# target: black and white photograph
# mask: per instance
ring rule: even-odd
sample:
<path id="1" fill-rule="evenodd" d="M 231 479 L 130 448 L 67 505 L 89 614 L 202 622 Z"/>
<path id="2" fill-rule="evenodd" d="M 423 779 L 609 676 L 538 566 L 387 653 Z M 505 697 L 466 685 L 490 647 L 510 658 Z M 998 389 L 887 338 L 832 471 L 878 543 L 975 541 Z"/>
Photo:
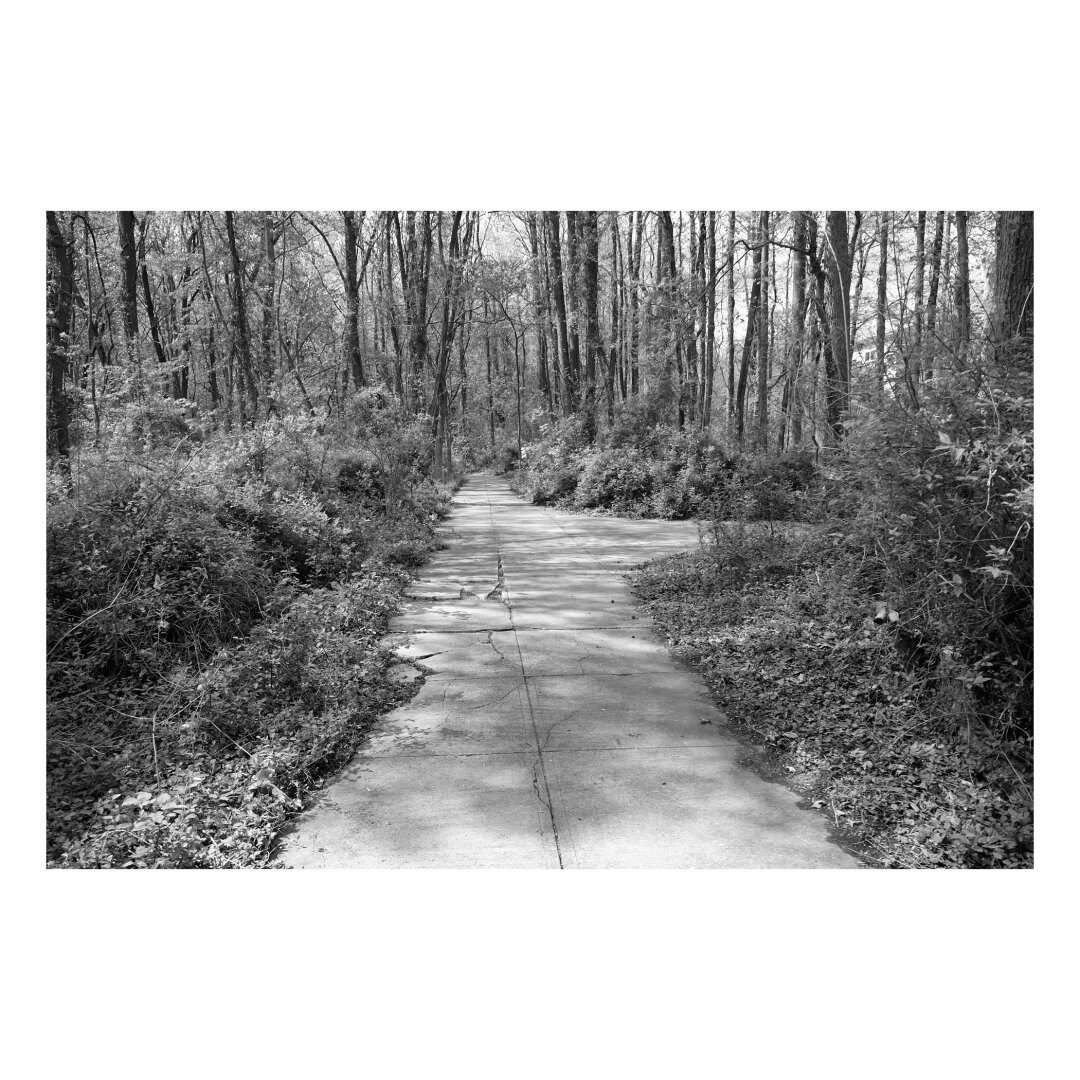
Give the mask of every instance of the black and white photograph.
<path id="1" fill-rule="evenodd" d="M 898 210 L 403 210 L 47 211 L 48 445 L 48 865 L 77 868 L 1025 868 L 1033 863 L 1033 400 L 1035 215 L 1030 211 Z"/>
<path id="2" fill-rule="evenodd" d="M 8 1071 L 30 1080 L 150 1072 L 159 1077 L 350 1074 L 408 1078 L 792 1076 L 841 1080 L 1054 1077 L 1068 1071 L 1076 969 L 1074 764 L 1075 462 L 1075 103 L 1080 92 L 1068 16 L 1047 6 L 857 5 L 544 4 L 162 5 L 58 2 L 5 15 L 4 224 L 5 704 L 8 881 L 3 983 Z"/>

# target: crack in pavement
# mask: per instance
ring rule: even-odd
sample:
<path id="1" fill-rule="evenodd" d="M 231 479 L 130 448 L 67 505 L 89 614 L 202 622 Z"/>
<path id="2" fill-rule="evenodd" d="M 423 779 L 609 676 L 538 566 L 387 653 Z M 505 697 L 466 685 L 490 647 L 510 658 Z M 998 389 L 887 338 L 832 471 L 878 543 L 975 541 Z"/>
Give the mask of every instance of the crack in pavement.
<path id="1" fill-rule="evenodd" d="M 493 705 L 505 700 L 518 689 L 521 684 L 515 683 L 506 693 L 494 699 L 486 701 L 474 706 L 467 707 L 467 711 L 473 711 Z"/>
<path id="2" fill-rule="evenodd" d="M 551 826 L 559 868 L 565 868 L 560 842 L 559 829 L 552 803 L 551 794 L 532 702 L 528 689 L 523 656 L 514 621 L 514 613 L 509 590 L 507 585 L 501 548 L 492 505 L 488 498 L 488 507 L 492 533 L 496 548 L 499 583 L 498 588 L 502 594 L 502 601 L 507 608 L 518 652 L 518 662 L 526 690 L 525 698 L 529 713 L 536 750 L 536 758 L 533 764 L 533 786 L 537 799 L 546 810 Z M 541 776 L 543 780 L 543 794 L 540 788 Z"/>
<path id="3" fill-rule="evenodd" d="M 495 653 L 499 656 L 501 660 L 508 663 L 513 663 L 505 655 L 495 644 L 492 637 L 493 631 L 489 630 L 481 632 L 487 635 L 484 639 L 482 643 L 490 646 Z"/>

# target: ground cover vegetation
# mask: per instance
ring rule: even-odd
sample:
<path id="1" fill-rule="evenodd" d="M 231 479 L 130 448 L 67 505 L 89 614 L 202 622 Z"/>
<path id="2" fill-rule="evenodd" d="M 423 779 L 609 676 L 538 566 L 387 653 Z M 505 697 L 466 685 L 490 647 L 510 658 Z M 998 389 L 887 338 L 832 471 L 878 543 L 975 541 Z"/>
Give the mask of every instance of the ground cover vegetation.
<path id="1" fill-rule="evenodd" d="M 434 525 L 448 505 L 448 487 L 425 476 L 419 426 L 370 393 L 361 396 L 348 428 L 319 434 L 317 419 L 269 420 L 231 438 L 206 434 L 169 406 L 137 412 L 137 431 L 110 432 L 101 454 L 86 461 L 77 499 L 59 484 L 50 493 L 48 524 L 48 855 L 58 866 L 256 866 L 267 858 L 276 830 L 330 769 L 348 759 L 371 720 L 403 699 L 404 690 L 391 677 L 393 657 L 377 645 L 404 582 L 434 547 Z"/>
<path id="2" fill-rule="evenodd" d="M 1032 864 L 1033 218 L 1028 212 L 346 211 L 54 212 L 47 214 L 47 857 L 57 866 L 245 866 L 265 863 L 276 832 L 324 774 L 354 750 L 369 720 L 404 697 L 377 642 L 403 582 L 434 545 L 434 526 L 462 469 L 498 468 L 535 502 L 587 512 L 699 519 L 702 550 L 643 568 L 635 585 L 682 657 L 700 666 L 733 721 L 772 752 L 772 762 L 881 866 L 1024 866 Z"/>

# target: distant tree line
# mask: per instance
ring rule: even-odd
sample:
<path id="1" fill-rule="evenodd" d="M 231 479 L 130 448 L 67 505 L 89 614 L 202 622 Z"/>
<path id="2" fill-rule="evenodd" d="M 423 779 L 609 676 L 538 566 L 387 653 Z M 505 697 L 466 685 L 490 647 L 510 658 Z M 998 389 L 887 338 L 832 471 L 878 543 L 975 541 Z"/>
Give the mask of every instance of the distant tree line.
<path id="1" fill-rule="evenodd" d="M 748 449 L 835 448 L 853 420 L 885 405 L 915 413 L 972 365 L 1017 374 L 1033 357 L 1033 216 L 1030 212 L 918 211 L 557 211 L 500 213 L 460 211 L 244 211 L 120 212 L 52 211 L 47 212 L 47 424 L 49 457 L 63 469 L 75 448 L 98 442 L 116 410 L 167 399 L 198 409 L 215 424 L 245 426 L 293 408 L 311 415 L 348 412 L 355 390 L 377 384 L 428 422 L 440 472 L 461 452 L 491 452 L 501 440 L 529 438 L 544 420 L 582 413 L 592 425 L 611 423 L 628 404 L 678 428 L 720 431 Z"/>

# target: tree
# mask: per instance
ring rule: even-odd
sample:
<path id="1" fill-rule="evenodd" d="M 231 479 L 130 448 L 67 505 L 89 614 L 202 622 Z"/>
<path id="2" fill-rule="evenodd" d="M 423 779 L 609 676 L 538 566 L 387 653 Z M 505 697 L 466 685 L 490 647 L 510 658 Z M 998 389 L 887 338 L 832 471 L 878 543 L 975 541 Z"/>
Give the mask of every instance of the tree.
<path id="1" fill-rule="evenodd" d="M 345 265 L 343 279 L 346 297 L 346 355 L 355 386 L 359 388 L 365 386 L 365 380 L 360 343 L 359 322 L 359 295 L 358 254 L 360 234 L 364 216 L 362 211 L 358 219 L 355 211 L 341 211 L 345 233 Z"/>
<path id="2" fill-rule="evenodd" d="M 1018 211 L 1000 211 L 997 215 L 995 235 L 995 257 L 992 278 L 992 339 L 997 343 L 1012 342 L 1017 343 L 1026 356 L 1031 354 L 1030 342 L 1023 340 L 1032 338 L 1034 327 L 1034 216 L 1032 212 Z"/>
<path id="3" fill-rule="evenodd" d="M 138 329 L 138 266 L 135 233 L 135 215 L 133 211 L 117 211 L 117 217 L 123 272 L 122 308 L 125 342 L 129 356 L 138 364 L 139 356 L 137 343 Z"/>
<path id="4" fill-rule="evenodd" d="M 530 260 L 529 264 L 533 311 L 537 326 L 538 346 L 538 387 L 545 398 L 549 417 L 554 418 L 555 406 L 552 391 L 548 354 L 549 341 L 548 324 L 548 306 L 545 293 L 541 286 L 539 237 L 540 233 L 536 212 L 529 212 L 525 217 L 529 241 Z"/>
<path id="5" fill-rule="evenodd" d="M 769 211 L 762 211 L 760 218 L 760 233 L 762 249 L 761 259 L 760 312 L 758 319 L 758 369 L 757 392 L 758 396 L 756 413 L 757 433 L 756 439 L 759 449 L 764 450 L 768 444 L 768 390 L 769 368 L 769 253 L 770 219 Z"/>
<path id="6" fill-rule="evenodd" d="M 799 386 L 805 346 L 805 328 L 807 269 L 807 247 L 808 239 L 807 216 L 806 211 L 795 211 L 792 243 L 793 253 L 793 299 L 789 313 L 790 322 L 789 353 L 781 409 L 781 422 L 777 449 L 782 452 L 789 444 L 787 439 L 796 444 L 801 440 L 801 403 L 799 399 Z"/>
<path id="7" fill-rule="evenodd" d="M 675 397 L 677 421 L 680 430 L 685 426 L 685 406 L 683 394 L 683 378 L 682 345 L 684 318 L 678 303 L 678 286 L 676 274 L 675 245 L 673 222 L 669 211 L 658 211 L 658 239 L 657 284 L 662 310 L 662 321 L 666 334 L 660 385 L 660 399 L 664 401 L 671 397 Z"/>
<path id="8" fill-rule="evenodd" d="M 850 390 L 850 368 L 852 345 L 849 335 L 850 293 L 852 269 L 852 253 L 861 220 L 861 213 L 856 211 L 853 231 L 849 237 L 847 211 L 828 211 L 826 237 L 828 252 L 828 319 L 831 349 L 826 352 L 826 401 L 827 435 L 830 445 L 839 445 L 843 436 L 843 421 L 849 408 Z"/>
<path id="9" fill-rule="evenodd" d="M 925 273 L 925 246 L 926 212 L 918 211 L 916 222 L 914 338 L 910 356 L 906 364 L 906 378 L 914 406 L 917 410 L 919 406 L 919 393 L 918 388 L 922 378 L 922 367 Z"/>
<path id="10" fill-rule="evenodd" d="M 47 427 L 48 445 L 66 475 L 69 470 L 70 440 L 70 412 L 65 385 L 70 369 L 69 354 L 74 288 L 73 240 L 65 234 L 56 212 L 50 211 L 46 214 L 47 236 L 47 249 L 50 256 L 48 285 L 47 340 L 48 419 Z"/>
<path id="11" fill-rule="evenodd" d="M 235 346 L 241 362 L 242 389 L 247 393 L 251 408 L 250 423 L 256 422 L 259 402 L 259 391 L 252 359 L 243 284 L 244 280 L 244 269 L 238 250 L 235 231 L 234 212 L 226 210 L 225 219 L 232 270 L 234 328 L 235 332 Z M 242 424 L 247 422 L 243 392 L 240 398 L 240 416 Z"/>
<path id="12" fill-rule="evenodd" d="M 971 339 L 971 314 L 969 268 L 968 227 L 968 211 L 956 210 L 957 246 L 956 280 L 955 285 L 955 304 L 957 316 L 956 334 L 953 347 L 957 367 L 961 370 L 966 368 Z"/>
<path id="13" fill-rule="evenodd" d="M 727 328 L 726 335 L 728 347 L 727 382 L 727 402 L 729 431 L 734 430 L 736 410 L 735 387 L 735 339 L 734 335 L 735 317 L 734 254 L 734 242 L 736 223 L 736 214 L 732 210 L 728 216 L 728 227 L 724 271 L 727 284 Z"/>
<path id="14" fill-rule="evenodd" d="M 922 370 L 924 380 L 933 379 L 934 366 L 933 359 L 937 343 L 936 339 L 939 289 L 941 274 L 941 261 L 945 227 L 945 211 L 938 211 L 935 220 L 935 226 L 930 263 L 930 282 L 926 313 L 926 340 L 928 344 L 928 350 Z"/>
<path id="15" fill-rule="evenodd" d="M 560 225 L 559 211 L 547 211 L 544 215 L 547 243 L 552 265 L 551 280 L 556 320 L 560 365 L 563 375 L 563 415 L 568 415 L 577 409 L 577 380 L 570 352 L 567 323 L 567 310 L 559 235 Z"/>
<path id="16" fill-rule="evenodd" d="M 760 336 L 757 328 L 762 312 L 762 306 L 760 301 L 762 288 L 762 246 L 756 232 L 752 232 L 750 238 L 752 252 L 753 274 L 747 314 L 747 323 L 735 399 L 735 434 L 740 445 L 744 442 L 747 393 L 748 389 L 750 366 L 756 341 L 760 345 Z"/>
<path id="17" fill-rule="evenodd" d="M 705 369 L 706 379 L 703 405 L 701 412 L 701 425 L 703 430 L 707 430 L 711 423 L 715 360 L 715 335 L 717 272 L 716 257 L 716 211 L 709 210 L 708 215 L 706 250 L 706 292 Z"/>
<path id="18" fill-rule="evenodd" d="M 472 229 L 472 217 L 467 218 L 464 239 L 460 236 L 463 211 L 453 211 L 448 249 L 444 256 L 442 213 L 438 215 L 436 230 L 440 258 L 444 270 L 442 318 L 438 350 L 435 365 L 431 407 L 434 440 L 436 476 L 444 477 L 452 462 L 451 452 L 449 417 L 450 405 L 449 384 L 450 358 L 454 340 L 463 316 L 461 289 L 464 273 L 464 261 L 468 254 Z"/>
<path id="19" fill-rule="evenodd" d="M 584 408 L 592 417 L 596 407 L 596 389 L 597 371 L 602 353 L 599 328 L 598 307 L 599 240 L 598 227 L 598 211 L 581 211 L 581 223 L 586 334 L 586 350 Z"/>
<path id="20" fill-rule="evenodd" d="M 878 405 L 882 403 L 884 396 L 886 361 L 886 324 L 888 312 L 887 295 L 888 273 L 888 212 L 878 211 L 879 245 L 879 261 L 877 283 L 876 322 L 876 384 Z"/>
<path id="21" fill-rule="evenodd" d="M 637 211 L 632 215 L 633 221 L 632 225 L 628 222 L 627 233 L 630 286 L 630 354 L 631 358 L 630 395 L 635 398 L 640 392 L 640 301 L 639 292 L 641 283 L 642 254 L 644 231 L 644 215 L 642 211 Z"/>
<path id="22" fill-rule="evenodd" d="M 607 369 L 605 376 L 605 391 L 608 421 L 610 425 L 614 423 L 615 380 L 617 372 L 621 378 L 621 395 L 624 401 L 626 397 L 626 373 L 622 362 L 625 351 L 620 316 L 622 298 L 625 292 L 621 263 L 620 238 L 617 212 L 610 212 L 609 223 L 611 243 L 611 305 L 610 309 L 611 329 L 611 341 Z"/>

